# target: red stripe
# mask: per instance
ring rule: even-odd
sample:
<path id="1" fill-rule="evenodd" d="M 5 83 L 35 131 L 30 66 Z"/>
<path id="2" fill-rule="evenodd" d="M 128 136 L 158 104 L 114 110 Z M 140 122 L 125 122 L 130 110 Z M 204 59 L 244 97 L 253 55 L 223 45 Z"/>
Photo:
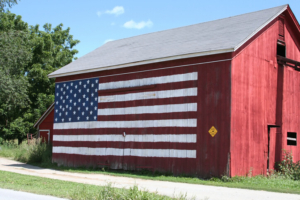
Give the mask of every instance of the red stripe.
<path id="1" fill-rule="evenodd" d="M 142 168 L 149 169 L 154 171 L 158 170 L 160 171 L 171 172 L 175 174 L 191 174 L 195 175 L 197 172 L 197 163 L 196 159 L 190 158 L 161 158 L 126 156 L 91 156 L 72 154 L 66 154 L 52 153 L 52 161 L 60 165 L 77 167 L 81 166 L 108 167 L 112 169 L 122 169 L 129 170 L 144 169 Z"/>
<path id="2" fill-rule="evenodd" d="M 143 106 L 150 105 L 148 106 L 155 105 L 176 104 L 188 103 L 192 103 L 197 102 L 197 96 L 191 96 L 189 97 L 177 97 L 173 98 L 157 99 L 138 100 L 133 101 L 119 102 L 112 102 L 98 103 L 98 107 L 99 109 L 104 108 L 117 108 L 128 107 Z"/>
<path id="3" fill-rule="evenodd" d="M 123 132 L 126 132 L 127 136 L 129 134 L 193 134 L 197 133 L 197 127 L 156 127 L 152 128 L 110 128 L 90 129 L 77 129 L 67 130 L 69 129 L 61 130 L 53 130 L 55 135 L 98 135 L 109 134 L 119 134 L 123 135 Z"/>
<path id="4" fill-rule="evenodd" d="M 176 112 L 172 113 L 165 113 L 147 114 L 139 114 L 121 115 L 112 115 L 102 116 L 98 116 L 98 121 L 121 121 L 140 120 L 149 120 L 156 119 L 154 120 L 171 119 L 182 119 L 197 118 L 197 112 Z"/>
<path id="5" fill-rule="evenodd" d="M 187 81 L 171 83 L 162 84 L 158 84 L 154 87 L 148 88 L 150 89 L 142 90 L 129 90 L 127 91 L 117 90 L 110 92 L 112 93 L 102 94 L 98 96 L 105 96 L 118 95 L 131 93 L 146 92 L 156 91 L 167 90 L 171 90 L 187 88 L 197 87 L 198 83 L 197 79 L 196 81 Z M 104 90 L 101 90 L 101 94 L 103 91 Z"/>
<path id="6" fill-rule="evenodd" d="M 120 148 L 145 149 L 174 149 L 191 150 L 195 150 L 196 148 L 196 143 L 182 143 L 162 142 L 109 142 L 111 141 L 103 142 L 91 142 L 77 141 L 67 142 L 57 141 L 53 141 L 53 146 L 75 147 L 80 147 L 101 148 Z"/>

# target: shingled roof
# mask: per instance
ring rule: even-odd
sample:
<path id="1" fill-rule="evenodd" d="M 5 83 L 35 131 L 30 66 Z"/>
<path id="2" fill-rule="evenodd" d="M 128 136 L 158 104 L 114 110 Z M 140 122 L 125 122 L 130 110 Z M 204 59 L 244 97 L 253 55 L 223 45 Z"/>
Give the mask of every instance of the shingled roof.
<path id="1" fill-rule="evenodd" d="M 50 78 L 99 71 L 105 70 L 132 66 L 149 63 L 192 57 L 222 53 L 235 51 L 248 40 L 274 19 L 287 9 L 287 5 L 277 7 L 236 16 L 198 24 L 177 28 L 137 36 L 108 42 L 95 50 L 85 55 L 73 62 L 48 75 Z"/>

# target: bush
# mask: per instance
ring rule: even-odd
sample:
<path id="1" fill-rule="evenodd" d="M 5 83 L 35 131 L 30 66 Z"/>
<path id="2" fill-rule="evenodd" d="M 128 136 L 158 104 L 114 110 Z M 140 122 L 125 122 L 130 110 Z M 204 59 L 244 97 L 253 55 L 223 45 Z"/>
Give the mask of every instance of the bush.
<path id="1" fill-rule="evenodd" d="M 281 174 L 287 178 L 295 180 L 300 180 L 300 161 L 296 162 L 293 162 L 293 157 L 291 152 L 286 152 L 288 151 L 283 150 L 283 157 L 284 157 L 282 161 L 278 164 L 278 169 Z"/>

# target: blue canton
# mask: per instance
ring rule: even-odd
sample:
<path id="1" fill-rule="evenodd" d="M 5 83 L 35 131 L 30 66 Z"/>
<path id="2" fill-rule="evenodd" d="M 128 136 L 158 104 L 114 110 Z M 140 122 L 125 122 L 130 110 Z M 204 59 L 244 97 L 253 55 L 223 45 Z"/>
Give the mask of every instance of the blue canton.
<path id="1" fill-rule="evenodd" d="M 91 78 L 93 79 L 88 79 L 57 83 L 55 86 L 55 107 L 54 122 L 57 123 L 75 122 L 88 121 L 97 121 L 98 97 L 98 78 Z"/>

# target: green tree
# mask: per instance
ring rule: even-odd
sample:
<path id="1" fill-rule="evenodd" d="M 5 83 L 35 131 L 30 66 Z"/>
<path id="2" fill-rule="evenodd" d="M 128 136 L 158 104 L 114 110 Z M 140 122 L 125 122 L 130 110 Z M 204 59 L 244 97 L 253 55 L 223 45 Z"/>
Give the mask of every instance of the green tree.
<path id="1" fill-rule="evenodd" d="M 0 0 L 0 12 L 4 12 L 6 7 L 8 11 L 8 9 L 7 7 L 11 8 L 13 5 L 17 4 L 17 0 Z"/>
<path id="2" fill-rule="evenodd" d="M 28 87 L 29 85 L 28 80 L 25 74 L 26 65 L 31 61 L 32 55 L 30 46 L 28 25 L 22 21 L 20 16 L 17 16 L 11 13 L 2 13 L 0 15 L 0 118 L 1 122 L 0 127 L 0 137 L 3 136 L 7 139 L 24 137 L 23 129 L 26 133 L 26 125 L 22 124 L 22 120 L 20 117 L 29 107 L 30 100 L 28 94 Z M 11 128 L 14 124 L 16 119 L 18 123 L 13 132 Z M 28 126 L 27 130 L 29 130 Z"/>
<path id="3" fill-rule="evenodd" d="M 17 16 L 9 12 L 2 12 L 0 16 L 0 71 L 1 75 L 0 86 L 0 136 L 6 139 L 17 138 L 22 139 L 26 137 L 26 133 L 32 133 L 37 131 L 32 127 L 34 123 L 51 104 L 54 100 L 54 96 L 55 80 L 47 77 L 48 74 L 66 65 L 76 59 L 75 54 L 79 52 L 73 48 L 80 40 L 74 40 L 72 35 L 70 35 L 70 27 L 64 30 L 62 23 L 52 29 L 52 25 L 47 23 L 43 26 L 43 30 L 39 30 L 39 25 L 27 27 L 29 26 L 22 20 L 21 16 Z"/>

